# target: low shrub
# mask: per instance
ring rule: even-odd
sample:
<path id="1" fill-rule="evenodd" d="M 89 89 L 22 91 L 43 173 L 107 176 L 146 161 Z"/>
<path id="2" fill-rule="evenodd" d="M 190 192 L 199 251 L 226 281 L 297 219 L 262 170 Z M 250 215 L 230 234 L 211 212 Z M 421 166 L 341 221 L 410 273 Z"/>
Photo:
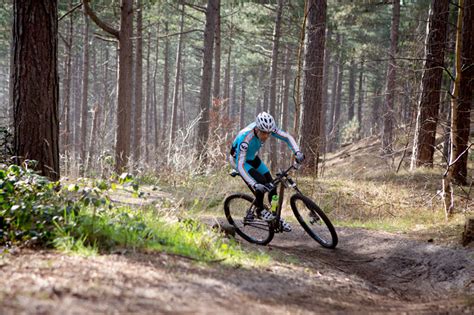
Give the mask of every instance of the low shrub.
<path id="1" fill-rule="evenodd" d="M 135 208 L 113 204 L 109 196 L 116 189 L 134 188 L 132 194 L 137 198 L 141 197 L 137 180 L 127 173 L 121 175 L 114 181 L 79 179 L 71 184 L 52 182 L 26 167 L 0 165 L 0 246 L 21 246 L 52 247 L 68 252 L 73 252 L 86 255 L 112 251 L 117 248 L 165 251 L 169 253 L 186 256 L 201 261 L 225 261 L 229 263 L 265 264 L 270 258 L 265 254 L 245 251 L 233 240 L 224 239 L 220 234 L 191 218 L 175 218 L 171 220 L 165 216 L 158 215 L 154 206 Z"/>
<path id="2" fill-rule="evenodd" d="M 79 213 L 81 207 L 92 205 L 95 207 L 111 205 L 109 199 L 100 193 L 108 187 L 103 183 L 98 183 L 93 187 L 81 187 L 77 184 L 72 184 L 66 187 L 59 182 L 53 182 L 38 174 L 27 166 L 34 161 L 27 161 L 24 168 L 16 165 L 0 165 L 0 245 L 30 245 L 49 246 L 55 235 L 56 228 L 65 222 L 66 217 Z"/>

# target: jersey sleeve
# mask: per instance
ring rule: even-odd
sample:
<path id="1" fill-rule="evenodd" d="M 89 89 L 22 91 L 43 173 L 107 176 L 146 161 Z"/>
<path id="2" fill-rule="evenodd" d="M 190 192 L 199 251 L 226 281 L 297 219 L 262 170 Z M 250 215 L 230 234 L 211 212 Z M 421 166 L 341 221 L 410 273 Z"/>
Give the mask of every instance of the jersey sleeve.
<path id="1" fill-rule="evenodd" d="M 287 143 L 287 144 L 292 151 L 294 153 L 295 153 L 301 150 L 300 149 L 294 138 L 288 133 L 282 130 L 277 128 L 273 133 L 272 131 L 272 136 L 281 140 Z"/>
<path id="2" fill-rule="evenodd" d="M 237 149 L 237 169 L 239 173 L 245 181 L 246 182 L 251 186 L 252 186 L 257 182 L 250 175 L 245 168 L 245 163 L 247 159 L 247 153 L 249 148 L 249 144 L 252 139 L 254 135 L 252 131 L 251 133 L 247 134 L 247 135 L 240 144 Z"/>

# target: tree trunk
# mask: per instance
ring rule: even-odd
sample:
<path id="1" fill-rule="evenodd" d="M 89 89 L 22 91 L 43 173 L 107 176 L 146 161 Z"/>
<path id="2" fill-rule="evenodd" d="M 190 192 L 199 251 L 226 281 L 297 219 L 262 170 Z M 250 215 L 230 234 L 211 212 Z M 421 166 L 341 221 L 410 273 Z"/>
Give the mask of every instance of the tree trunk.
<path id="1" fill-rule="evenodd" d="M 155 62 L 152 83 L 152 103 L 151 105 L 153 109 L 154 115 L 153 114 L 154 119 L 155 145 L 155 153 L 157 149 L 158 150 L 160 138 L 158 133 L 163 130 L 160 126 L 165 126 L 165 121 L 163 120 L 160 125 L 160 121 L 157 107 L 158 105 L 156 88 L 157 88 L 156 80 L 158 71 L 158 56 L 159 38 L 157 35 L 156 44 L 156 48 L 155 57 L 154 64 Z M 168 89 L 166 85 L 164 85 L 164 92 L 168 93 L 167 90 Z M 166 80 L 167 73 L 168 72 L 164 72 L 164 77 Z M 168 51 L 165 51 L 166 59 L 168 55 Z M 165 31 L 167 35 L 167 27 Z M 169 81 L 169 75 L 168 78 Z M 166 100 L 167 103 L 167 97 Z M 164 132 L 161 133 L 164 134 Z M 158 29 L 157 32 L 158 34 Z"/>
<path id="2" fill-rule="evenodd" d="M 135 97 L 134 118 L 133 147 L 133 151 L 134 162 L 139 162 L 141 153 L 142 130 L 143 92 L 143 42 L 142 35 L 143 37 L 142 26 L 142 0 L 137 0 L 137 10 L 136 43 L 135 75 Z"/>
<path id="3" fill-rule="evenodd" d="M 294 121 L 293 128 L 294 126 L 294 131 L 297 137 L 300 130 L 300 120 L 302 116 L 301 113 L 301 99 L 302 101 L 301 92 L 301 85 L 302 59 L 302 54 L 304 47 L 305 42 L 307 11 L 308 13 L 307 6 L 308 2 L 304 0 L 304 9 L 305 15 L 303 19 L 302 27 L 300 29 L 300 36 L 298 44 L 297 66 L 295 82 L 294 95 L 295 108 Z"/>
<path id="4" fill-rule="evenodd" d="M 451 128 L 452 132 L 451 141 L 452 145 L 451 156 L 452 161 L 458 160 L 453 166 L 452 172 L 454 181 L 461 184 L 467 184 L 467 167 L 468 155 L 467 149 L 469 140 L 470 128 L 470 116 L 473 105 L 474 73 L 474 0 L 464 0 L 459 12 L 462 14 L 462 22 L 461 39 L 458 38 L 460 49 L 460 56 L 459 65 L 456 70 L 456 82 L 459 75 L 459 83 L 454 93 Z"/>
<path id="5" fill-rule="evenodd" d="M 241 92 L 241 96 L 239 110 L 239 128 L 242 129 L 245 127 L 245 123 L 244 119 L 245 115 L 245 105 L 246 100 L 245 83 L 244 76 L 242 76 Z"/>
<path id="6" fill-rule="evenodd" d="M 186 58 L 182 58 L 186 56 L 185 53 L 183 57 L 182 55 L 181 67 L 180 72 L 181 72 L 180 79 L 180 86 L 181 90 L 180 99 L 179 105 L 180 103 L 179 111 L 178 130 L 184 128 L 185 126 L 186 114 L 186 108 L 185 99 L 186 93 L 185 89 L 186 83 L 186 76 L 185 78 L 186 70 Z M 182 51 L 185 51 L 186 47 L 186 43 L 184 40 L 183 44 Z"/>
<path id="7" fill-rule="evenodd" d="M 442 194 L 445 210 L 446 219 L 448 219 L 452 216 L 454 208 L 454 191 L 452 185 L 452 180 L 454 176 L 454 164 L 459 161 L 461 153 L 467 153 L 465 152 L 459 152 L 458 148 L 456 147 L 455 142 L 458 138 L 458 114 L 459 116 L 458 106 L 459 94 L 462 71 L 461 65 L 462 65 L 461 57 L 462 45 L 462 30 L 464 7 L 464 0 L 459 0 L 459 7 L 457 21 L 456 36 L 455 59 L 455 70 L 456 75 L 453 88 L 451 103 L 451 156 L 442 180 Z"/>
<path id="8" fill-rule="evenodd" d="M 338 58 L 338 63 L 337 86 L 336 90 L 334 110 L 333 125 L 333 129 L 331 145 L 332 150 L 333 150 L 339 147 L 340 141 L 341 116 L 341 106 L 343 78 L 344 70 L 344 66 L 341 53 Z"/>
<path id="9" fill-rule="evenodd" d="M 266 84 L 263 89 L 263 110 L 268 112 L 270 111 L 269 106 L 269 88 Z"/>
<path id="10" fill-rule="evenodd" d="M 59 88 L 57 67 L 58 27 L 57 1 L 50 1 L 14 0 L 13 5 L 13 66 L 11 76 L 13 83 L 12 97 L 14 125 L 14 143 L 15 163 L 20 164 L 26 160 L 35 160 L 39 163 L 34 167 L 44 175 L 56 181 L 60 177 L 59 160 L 59 129 L 58 110 Z"/>
<path id="11" fill-rule="evenodd" d="M 89 149 L 87 153 L 85 168 L 86 173 L 95 167 L 94 159 L 97 155 L 97 150 L 98 146 L 97 139 L 99 139 L 99 130 L 102 129 L 100 125 L 101 118 L 102 114 L 102 107 L 103 102 L 99 98 L 98 86 L 96 83 L 94 86 L 94 95 L 92 123 L 92 127 L 90 131 L 89 140 L 88 145 Z M 92 45 L 92 65 L 93 63 L 92 76 L 93 78 L 98 79 L 97 62 L 96 50 L 95 45 Z"/>
<path id="12" fill-rule="evenodd" d="M 267 108 L 265 108 L 264 104 L 265 92 L 264 94 L 266 84 L 265 83 L 266 81 L 264 68 L 263 64 L 259 66 L 258 75 L 258 90 L 256 102 L 255 115 L 257 115 L 261 112 L 265 110 L 267 110 Z"/>
<path id="13" fill-rule="evenodd" d="M 447 93 L 445 93 L 445 95 L 444 99 L 442 103 L 444 108 L 442 116 L 442 118 L 443 124 L 442 122 L 443 130 L 443 149 L 442 154 L 446 161 L 447 162 L 449 161 L 450 153 L 450 135 L 451 113 L 451 95 Z M 453 81 L 449 80 L 451 84 L 450 85 L 453 85 Z M 452 86 L 451 87 L 446 90 L 452 90 Z"/>
<path id="14" fill-rule="evenodd" d="M 356 75 L 356 68 L 354 60 L 351 60 L 349 72 L 349 89 L 348 110 L 348 122 L 352 121 L 355 115 L 355 95 Z"/>
<path id="15" fill-rule="evenodd" d="M 446 45 L 446 34 L 449 11 L 449 2 L 445 0 L 432 0 L 429 27 L 425 49 L 425 62 L 421 88 L 422 92 L 418 108 L 411 165 L 411 169 L 421 166 L 433 166 L 433 159 L 435 144 L 436 130 L 437 126 L 441 87 L 444 64 L 444 53 Z"/>
<path id="16" fill-rule="evenodd" d="M 211 97 L 211 93 L 212 65 L 214 40 L 217 9 L 217 0 L 208 0 L 206 15 L 206 22 L 204 34 L 204 51 L 203 58 L 202 75 L 200 91 L 200 103 L 201 119 L 199 120 L 198 131 L 198 140 L 197 147 L 199 155 L 204 156 L 206 150 L 206 144 L 209 137 L 209 113 Z"/>
<path id="17" fill-rule="evenodd" d="M 151 105 L 152 101 L 151 80 L 151 70 L 150 72 L 151 66 L 150 60 L 151 46 L 151 31 L 148 31 L 147 38 L 146 64 L 146 80 L 145 103 L 145 160 L 148 165 L 149 161 L 149 153 L 150 145 L 152 142 L 152 136 L 153 126 L 152 122 L 154 119 L 154 115 L 156 114 L 152 109 Z M 159 31 L 159 25 L 158 28 Z M 158 52 L 158 46 L 157 49 Z"/>
<path id="18" fill-rule="evenodd" d="M 372 111 L 372 121 L 371 125 L 373 126 L 371 131 L 371 135 L 373 135 L 379 132 L 382 124 L 381 120 L 382 110 L 381 112 L 382 102 L 382 86 L 379 86 L 377 80 L 373 80 L 373 90 L 374 88 L 372 100 L 373 98 Z"/>
<path id="19" fill-rule="evenodd" d="M 278 0 L 277 9 L 275 19 L 275 24 L 273 36 L 273 42 L 271 63 L 270 74 L 270 83 L 269 106 L 269 113 L 274 117 L 276 117 L 276 100 L 277 72 L 278 68 L 279 48 L 280 39 L 281 35 L 281 31 L 283 4 L 283 0 Z M 272 168 L 276 168 L 277 158 L 277 151 L 276 142 L 274 138 L 270 139 L 270 162 Z"/>
<path id="20" fill-rule="evenodd" d="M 163 84 L 163 119 L 162 130 L 167 130 L 168 126 L 168 113 L 169 91 L 170 85 L 169 62 L 169 57 L 170 53 L 169 46 L 169 39 L 167 36 L 165 40 L 164 60 L 164 64 L 163 75 L 164 79 Z M 165 26 L 165 35 L 169 32 L 168 24 L 166 21 Z M 164 131 L 162 134 L 163 138 L 168 134 Z"/>
<path id="21" fill-rule="evenodd" d="M 68 30 L 66 42 L 65 46 L 66 50 L 65 53 L 66 57 L 65 62 L 65 79 L 63 89 L 63 120 L 62 141 L 62 145 L 65 163 L 64 168 L 65 173 L 68 174 L 69 172 L 70 161 L 71 123 L 71 90 L 72 68 L 72 56 L 73 34 L 74 30 L 73 17 L 72 13 L 69 18 L 68 26 Z M 73 8 L 72 7 L 72 0 L 69 0 L 69 9 Z"/>
<path id="22" fill-rule="evenodd" d="M 332 135 L 334 127 L 334 119 L 333 121 L 334 116 L 336 99 L 336 94 L 338 78 L 339 72 L 338 73 L 339 54 L 333 57 L 336 59 L 332 64 L 333 79 L 332 83 L 331 92 L 330 113 L 328 121 L 328 138 Z M 336 33 L 336 45 L 338 45 L 340 40 L 340 35 Z M 328 142 L 332 140 L 328 139 Z M 329 148 L 327 149 L 331 151 Z"/>
<path id="23" fill-rule="evenodd" d="M 224 77 L 224 90 L 223 101 L 224 107 L 228 117 L 230 116 L 230 87 L 230 82 L 231 62 L 231 46 L 229 46 L 228 49 L 228 53 L 225 72 Z"/>
<path id="24" fill-rule="evenodd" d="M 281 120 L 281 128 L 286 131 L 288 130 L 289 102 L 289 97 L 291 80 L 290 76 L 291 68 L 291 50 L 289 45 L 287 45 L 285 55 L 285 66 L 283 74 L 283 92 L 282 97 Z M 282 157 L 281 161 L 282 160 L 286 162 L 288 154 L 287 155 L 286 143 L 282 142 L 281 144 L 280 151 Z"/>
<path id="25" fill-rule="evenodd" d="M 467 246 L 470 243 L 474 241 L 474 217 L 470 216 L 472 217 L 467 217 L 465 223 L 464 230 L 462 234 L 462 241 L 461 241 L 463 246 Z"/>
<path id="26" fill-rule="evenodd" d="M 283 71 L 280 71 L 278 79 L 278 86 L 277 99 L 276 114 L 275 121 L 277 125 L 277 126 L 281 126 L 281 117 L 282 103 L 283 91 L 284 87 L 283 82 Z M 277 151 L 279 154 L 279 149 L 277 145 Z"/>
<path id="27" fill-rule="evenodd" d="M 220 0 L 217 0 L 217 9 L 215 34 L 214 61 L 215 59 L 214 66 L 214 71 L 213 94 L 213 99 L 220 99 L 220 84 L 221 78 L 220 80 L 221 64 L 221 31 L 220 4 Z"/>
<path id="28" fill-rule="evenodd" d="M 364 60 L 362 60 L 360 67 L 359 75 L 358 92 L 358 101 L 357 116 L 358 128 L 357 135 L 357 139 L 361 139 L 363 131 L 362 126 L 362 105 L 364 101 L 363 81 L 364 67 Z"/>
<path id="29" fill-rule="evenodd" d="M 90 7 L 90 0 L 84 0 L 83 3 L 87 13 L 95 23 L 105 31 L 116 37 L 119 42 L 119 53 L 118 88 L 117 119 L 115 151 L 115 170 L 118 174 L 124 171 L 130 154 L 131 117 L 132 93 L 132 83 L 133 47 L 132 43 L 133 23 L 133 0 L 121 0 L 121 8 L 120 31 L 114 29 L 99 19 L 95 14 Z"/>
<path id="30" fill-rule="evenodd" d="M 104 104 L 103 102 L 104 108 L 104 117 L 103 124 L 104 128 L 100 130 L 100 136 L 98 146 L 101 153 L 105 151 L 104 145 L 106 140 L 107 131 L 111 129 L 110 126 L 114 124 L 111 123 L 112 118 L 110 114 L 112 111 L 112 105 L 110 101 L 111 97 L 109 85 L 108 81 L 109 79 L 109 71 L 110 61 L 109 52 L 108 48 L 105 48 L 105 55 L 104 70 L 103 68 L 104 74 L 103 86 L 104 94 Z"/>
<path id="31" fill-rule="evenodd" d="M 172 110 L 170 131 L 169 136 L 170 136 L 169 141 L 169 149 L 171 149 L 175 139 L 177 130 L 178 116 L 178 105 L 180 84 L 181 64 L 182 51 L 183 41 L 183 32 L 185 12 L 185 6 L 186 5 L 182 4 L 182 12 L 180 24 L 180 32 L 177 49 L 176 55 L 175 78 L 173 94 L 173 99 Z"/>
<path id="32" fill-rule="evenodd" d="M 229 116 L 233 118 L 236 114 L 236 107 L 237 87 L 237 71 L 235 65 L 233 69 L 232 87 L 231 92 L 231 96 L 229 102 Z"/>
<path id="33" fill-rule="evenodd" d="M 75 160 L 80 160 L 80 147 L 81 125 L 81 117 L 82 95 L 82 80 L 83 66 L 82 57 L 81 59 L 78 52 L 75 59 L 75 73 L 73 81 L 74 81 L 74 95 L 73 118 L 73 137 L 74 151 L 73 155 Z"/>
<path id="34" fill-rule="evenodd" d="M 396 83 L 396 60 L 398 41 L 400 14 L 400 0 L 394 0 L 393 3 L 392 15 L 391 30 L 390 44 L 389 61 L 387 73 L 385 96 L 386 94 L 385 107 L 383 118 L 382 152 L 384 154 L 391 154 L 393 151 L 393 140 L 394 118 L 394 107 Z"/>
<path id="35" fill-rule="evenodd" d="M 121 26 L 119 34 L 119 62 L 118 85 L 117 129 L 115 157 L 116 161 L 115 171 L 118 173 L 124 172 L 130 153 L 131 118 L 132 88 L 131 79 L 133 74 L 132 69 L 133 60 L 132 53 L 133 52 L 132 45 L 133 15 L 132 0 L 122 0 L 121 13 Z"/>
<path id="36" fill-rule="evenodd" d="M 306 41 L 304 61 L 304 76 L 303 99 L 304 108 L 302 112 L 303 113 L 300 136 L 302 151 L 306 154 L 308 168 L 317 175 L 318 159 L 321 149 L 321 119 L 323 104 L 322 98 L 324 59 L 326 8 L 327 4 L 325 0 L 307 0 L 307 10 Z"/>
<path id="37" fill-rule="evenodd" d="M 84 176 L 86 168 L 87 152 L 87 141 L 88 119 L 88 113 L 89 75 L 89 20 L 87 15 L 84 11 L 83 18 L 84 16 L 83 45 L 83 56 L 82 63 L 83 61 L 82 74 L 82 96 L 80 122 L 80 128 L 81 132 L 80 141 L 80 175 Z"/>
<path id="38" fill-rule="evenodd" d="M 332 34 L 331 30 L 327 28 L 326 32 L 327 40 L 325 39 L 324 61 L 323 76 L 322 98 L 321 121 L 321 127 L 320 134 L 321 142 L 320 153 L 323 154 L 326 152 L 326 141 L 327 143 L 326 134 L 327 112 L 329 105 L 328 103 L 329 99 L 328 95 L 329 75 L 330 55 L 330 51 L 327 43 Z"/>

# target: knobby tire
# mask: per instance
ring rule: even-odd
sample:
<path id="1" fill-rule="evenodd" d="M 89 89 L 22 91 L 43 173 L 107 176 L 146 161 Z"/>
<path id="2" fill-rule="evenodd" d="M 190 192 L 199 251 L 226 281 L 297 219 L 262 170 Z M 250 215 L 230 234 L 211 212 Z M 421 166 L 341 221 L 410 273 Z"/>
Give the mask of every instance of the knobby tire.
<path id="1" fill-rule="evenodd" d="M 237 194 L 232 194 L 225 199 L 224 208 L 225 215 L 229 223 L 233 226 L 238 235 L 249 242 L 261 245 L 266 245 L 274 238 L 274 231 L 268 222 L 255 218 L 255 222 L 250 224 L 243 224 L 243 219 L 244 219 L 246 210 L 250 208 L 255 198 L 252 196 L 245 194 L 239 193 Z M 239 202 L 241 203 L 239 208 Z"/>
<path id="2" fill-rule="evenodd" d="M 333 249 L 337 246 L 338 241 L 338 237 L 334 227 L 328 218 L 316 203 L 315 203 L 309 198 L 300 194 L 296 194 L 291 197 L 290 201 L 291 207 L 296 218 L 300 224 L 309 235 L 321 245 L 326 248 Z M 298 208 L 297 203 L 299 200 L 305 205 L 306 209 L 302 207 Z M 308 216 L 304 215 L 308 213 Z"/>

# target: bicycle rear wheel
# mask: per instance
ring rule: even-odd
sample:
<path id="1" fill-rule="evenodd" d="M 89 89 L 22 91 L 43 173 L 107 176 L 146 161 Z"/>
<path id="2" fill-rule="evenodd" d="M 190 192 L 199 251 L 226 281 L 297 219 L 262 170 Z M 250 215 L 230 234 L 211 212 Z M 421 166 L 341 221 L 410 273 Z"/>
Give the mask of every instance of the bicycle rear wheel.
<path id="1" fill-rule="evenodd" d="M 317 204 L 307 197 L 300 194 L 295 194 L 290 198 L 291 207 L 298 221 L 307 233 L 315 240 L 324 247 L 332 249 L 336 247 L 338 242 L 337 234 L 333 225 Z"/>
<path id="2" fill-rule="evenodd" d="M 265 221 L 257 218 L 255 211 L 255 207 L 253 204 L 254 198 L 246 194 L 232 194 L 225 199 L 224 206 L 224 212 L 229 223 L 235 227 L 237 234 L 249 242 L 261 245 L 266 245 L 271 241 L 274 235 L 274 229 Z"/>

